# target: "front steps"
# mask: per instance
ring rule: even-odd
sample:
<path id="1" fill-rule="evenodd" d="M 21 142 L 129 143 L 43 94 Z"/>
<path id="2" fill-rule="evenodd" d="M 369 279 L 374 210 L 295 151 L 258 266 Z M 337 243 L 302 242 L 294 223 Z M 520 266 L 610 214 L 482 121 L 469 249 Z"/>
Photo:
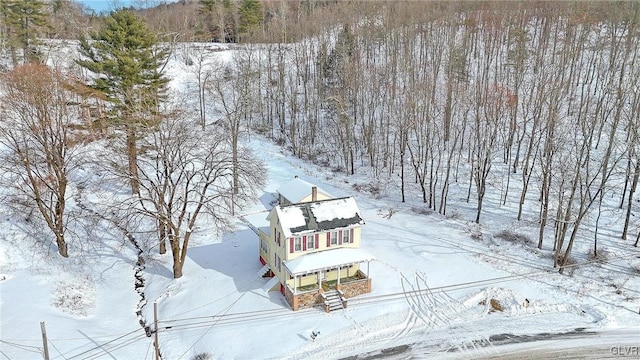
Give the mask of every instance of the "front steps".
<path id="1" fill-rule="evenodd" d="M 268 265 L 264 265 L 259 271 L 258 269 L 257 275 L 260 277 L 265 277 L 266 275 L 270 270 L 269 266 Z"/>
<path id="2" fill-rule="evenodd" d="M 344 297 L 342 292 L 338 290 L 333 290 L 322 293 L 322 297 L 324 306 L 326 312 L 330 312 L 336 310 L 340 310 L 346 308 L 347 301 Z"/>

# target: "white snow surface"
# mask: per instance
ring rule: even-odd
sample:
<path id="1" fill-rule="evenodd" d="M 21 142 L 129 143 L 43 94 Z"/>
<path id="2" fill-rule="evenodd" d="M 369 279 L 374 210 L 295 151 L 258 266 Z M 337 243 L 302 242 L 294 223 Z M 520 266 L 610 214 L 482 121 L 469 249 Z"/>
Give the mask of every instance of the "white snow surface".
<path id="1" fill-rule="evenodd" d="M 316 186 L 318 193 L 323 194 L 329 197 L 333 197 L 333 196 L 315 185 L 298 177 L 297 177 L 284 184 L 278 188 L 277 192 L 293 203 L 297 203 L 312 193 L 312 188 Z"/>
<path id="2" fill-rule="evenodd" d="M 285 206 L 277 206 L 276 211 L 283 230 L 283 234 L 285 238 L 289 237 L 293 235 L 292 229 L 299 227 L 305 226 L 307 222 L 302 209 L 304 207 L 309 206 L 312 213 L 318 223 L 325 221 L 329 221 L 341 219 L 352 219 L 361 214 L 354 197 L 346 197 L 337 199 L 325 200 L 310 203 L 289 205 Z M 315 230 L 311 229 L 309 230 L 298 231 L 294 234 L 299 234 Z M 361 220 L 357 224 L 362 224 L 365 222 Z"/>
<path id="3" fill-rule="evenodd" d="M 350 248 L 338 248 L 336 249 L 331 249 L 306 255 L 284 262 L 286 267 L 292 275 L 302 275 L 325 269 L 337 267 L 341 265 L 353 264 L 372 261 L 376 258 L 364 249 Z"/>
<path id="4" fill-rule="evenodd" d="M 344 198 L 324 201 L 311 204 L 311 209 L 315 217 L 317 222 L 330 221 L 338 219 L 351 219 L 360 214 L 360 211 L 355 200 L 352 196 L 347 198 Z"/>
<path id="5" fill-rule="evenodd" d="M 71 247 L 71 258 L 61 259 L 52 247 L 48 249 L 49 238 L 28 222 L 28 214 L 16 214 L 0 203 L 0 359 L 42 359 L 43 346 L 40 322 L 45 322 L 51 359 L 154 359 L 154 337 L 147 336 L 135 311 L 141 307 L 141 318 L 153 327 L 153 303 L 157 303 L 159 348 L 163 359 L 335 359 L 362 354 L 376 354 L 381 350 L 408 344 L 410 349 L 394 358 L 471 358 L 499 354 L 505 346 L 496 345 L 496 334 L 516 334 L 563 333 L 583 328 L 598 335 L 573 337 L 570 341 L 535 342 L 540 348 L 640 346 L 640 282 L 638 257 L 639 251 L 612 236 L 601 235 L 599 246 L 607 256 L 603 262 L 579 258 L 581 265 L 565 276 L 552 269 L 549 244 L 538 251 L 533 244 L 512 243 L 492 236 L 504 229 L 535 237 L 537 223 L 513 220 L 517 192 L 502 206 L 498 189 L 488 189 L 481 225 L 473 224 L 474 205 L 461 200 L 466 189 L 452 186 L 448 216 L 424 213 L 418 190 L 408 190 L 407 203 L 400 203 L 397 190 L 374 197 L 365 193 L 354 194 L 353 185 L 367 183 L 369 179 L 361 174 L 346 176 L 307 164 L 255 135 L 246 140 L 268 167 L 266 194 L 271 194 L 294 174 L 304 172 L 312 182 L 339 196 L 355 196 L 366 223 L 362 229 L 362 248 L 378 259 L 371 263 L 372 293 L 350 299 L 346 310 L 327 313 L 317 307 L 293 312 L 279 292 L 265 293 L 261 288 L 270 280 L 259 276 L 259 242 L 255 233 L 239 220 L 235 231 L 218 236 L 213 225 L 202 223 L 193 232 L 182 279 L 173 279 L 171 255 L 152 254 L 144 265 L 144 302 L 134 288 L 137 253 L 121 233 L 96 221 L 91 235 Z M 112 203 L 127 189 L 97 188 L 85 191 L 84 205 L 98 212 Z M 184 62 L 172 61 L 168 67 L 175 83 L 193 81 L 193 74 Z M 257 200 L 244 214 L 246 219 L 264 218 L 271 206 Z M 615 227 L 619 220 L 612 205 L 609 217 L 600 220 L 604 227 Z M 586 254 L 592 243 L 587 239 L 578 239 L 574 254 Z M 211 59 L 228 59 L 232 50 L 211 52 Z M 530 347 L 533 343 L 508 345 L 509 349 Z M 315 330 L 321 333 L 313 343 L 308 336 Z M 101 174 L 86 172 L 85 176 L 100 179 Z M 526 211 L 536 213 L 535 205 Z M 399 188 L 391 183 L 387 189 Z"/>
<path id="6" fill-rule="evenodd" d="M 299 206 L 295 205 L 281 207 L 279 206 L 275 209 L 281 224 L 283 232 L 283 236 L 286 238 L 290 237 L 292 233 L 291 229 L 294 228 L 303 226 L 306 224 L 306 220 L 302 210 Z"/>

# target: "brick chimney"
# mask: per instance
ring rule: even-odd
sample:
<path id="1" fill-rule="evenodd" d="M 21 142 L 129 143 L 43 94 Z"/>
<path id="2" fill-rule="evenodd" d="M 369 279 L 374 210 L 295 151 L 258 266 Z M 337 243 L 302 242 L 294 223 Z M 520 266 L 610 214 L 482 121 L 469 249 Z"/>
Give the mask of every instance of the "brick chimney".
<path id="1" fill-rule="evenodd" d="M 312 201 L 317 201 L 317 188 L 318 187 L 314 186 L 312 188 Z"/>

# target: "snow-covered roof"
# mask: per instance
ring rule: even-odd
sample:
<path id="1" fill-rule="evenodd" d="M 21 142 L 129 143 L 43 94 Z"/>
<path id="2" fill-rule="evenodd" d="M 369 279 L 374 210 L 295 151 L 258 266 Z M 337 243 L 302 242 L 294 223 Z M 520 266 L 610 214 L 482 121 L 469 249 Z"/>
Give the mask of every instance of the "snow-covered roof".
<path id="1" fill-rule="evenodd" d="M 375 256 L 364 250 L 359 248 L 337 248 L 309 254 L 284 262 L 284 265 L 292 276 L 307 274 L 326 269 L 370 261 L 376 260 Z"/>
<path id="2" fill-rule="evenodd" d="M 312 188 L 315 186 L 319 194 L 322 194 L 327 197 L 334 197 L 327 192 L 311 183 L 310 183 L 297 177 L 277 188 L 277 192 L 281 195 L 286 199 L 293 203 L 297 203 L 312 193 Z"/>
<path id="3" fill-rule="evenodd" d="M 289 237 L 294 234 L 300 234 L 308 232 L 324 231 L 358 225 L 364 224 L 364 221 L 360 215 L 360 211 L 354 198 L 352 197 L 341 198 L 284 206 L 276 206 L 275 209 L 282 227 L 284 236 Z"/>

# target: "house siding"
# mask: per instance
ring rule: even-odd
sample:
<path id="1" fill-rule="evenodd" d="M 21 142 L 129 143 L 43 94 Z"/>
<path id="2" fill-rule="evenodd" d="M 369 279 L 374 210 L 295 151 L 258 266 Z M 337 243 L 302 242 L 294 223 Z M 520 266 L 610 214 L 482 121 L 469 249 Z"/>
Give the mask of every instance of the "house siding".
<path id="1" fill-rule="evenodd" d="M 314 242 L 320 247 L 315 249 L 308 249 L 305 251 L 297 251 L 292 252 L 288 251 L 287 252 L 285 260 L 291 260 L 303 255 L 309 254 L 329 249 L 339 248 L 360 248 L 361 240 L 361 230 L 360 226 L 343 229 L 337 229 L 333 231 L 342 230 L 350 231 L 350 229 L 353 229 L 353 242 L 336 245 L 332 245 L 327 246 L 327 235 L 330 232 L 307 233 L 302 235 L 319 234 L 318 241 Z"/>
<path id="2" fill-rule="evenodd" d="M 360 248 L 361 227 L 356 227 L 344 230 L 349 231 L 353 228 L 353 242 L 340 245 L 335 245 L 327 247 L 327 243 L 320 240 L 326 238 L 327 231 L 319 233 L 319 239 L 316 243 L 320 247 L 317 249 L 308 249 L 305 251 L 298 251 L 290 252 L 294 243 L 293 238 L 284 238 L 282 229 L 275 216 L 270 219 L 271 234 L 281 233 L 281 242 L 279 246 L 273 237 L 267 237 L 265 233 L 261 238 L 267 242 L 268 249 L 268 253 L 264 253 L 261 248 L 260 256 L 264 259 L 271 269 L 274 274 L 279 278 L 281 283 L 286 283 L 293 287 L 293 278 L 290 277 L 283 265 L 278 266 L 277 260 L 285 261 L 292 260 L 300 256 L 334 248 Z M 307 276 L 303 282 L 297 286 L 303 286 L 317 283 L 317 277 L 313 276 Z M 326 280 L 336 280 L 338 276 L 336 271 L 326 273 Z M 348 275 L 344 270 L 340 277 L 347 277 Z M 359 268 L 357 264 L 353 266 L 356 270 Z"/>
<path id="3" fill-rule="evenodd" d="M 328 200 L 331 199 L 331 198 L 319 192 L 318 191 L 316 201 L 324 200 Z M 311 202 L 312 200 L 312 196 L 310 193 L 309 195 L 305 197 L 297 203 L 304 203 Z"/>

